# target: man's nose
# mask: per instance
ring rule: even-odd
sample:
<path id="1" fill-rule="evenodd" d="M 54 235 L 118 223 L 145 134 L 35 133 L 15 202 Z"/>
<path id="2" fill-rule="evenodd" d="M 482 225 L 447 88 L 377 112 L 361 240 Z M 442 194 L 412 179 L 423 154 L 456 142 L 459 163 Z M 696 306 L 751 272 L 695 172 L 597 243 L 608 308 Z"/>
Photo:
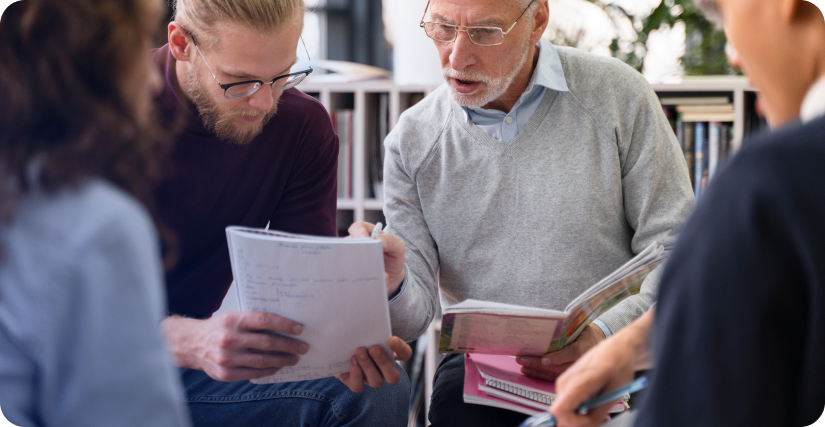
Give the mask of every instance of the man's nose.
<path id="1" fill-rule="evenodd" d="M 250 106 L 264 112 L 268 112 L 272 107 L 274 101 L 273 98 L 273 92 L 269 85 L 264 85 L 256 92 L 250 96 L 248 101 Z"/>
<path id="2" fill-rule="evenodd" d="M 479 47 L 471 41 L 467 32 L 463 31 L 459 31 L 453 43 L 452 50 L 449 57 L 451 68 L 455 70 L 462 70 L 474 63 L 474 51 Z"/>

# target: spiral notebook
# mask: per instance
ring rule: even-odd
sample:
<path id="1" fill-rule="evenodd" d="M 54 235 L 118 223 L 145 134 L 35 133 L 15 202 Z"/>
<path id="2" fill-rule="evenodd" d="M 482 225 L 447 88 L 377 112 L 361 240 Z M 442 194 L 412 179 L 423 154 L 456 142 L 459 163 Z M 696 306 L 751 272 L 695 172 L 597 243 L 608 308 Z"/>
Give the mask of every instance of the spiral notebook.
<path id="1" fill-rule="evenodd" d="M 529 377 L 521 373 L 521 366 L 516 362 L 514 357 L 508 356 L 480 354 L 465 354 L 465 368 L 464 399 L 465 403 L 486 405 L 515 411 L 530 415 L 534 415 L 546 411 L 556 397 L 554 382 Z M 625 395 L 623 399 L 611 408 L 611 413 L 618 413 L 630 408 L 626 403 L 630 395 Z"/>

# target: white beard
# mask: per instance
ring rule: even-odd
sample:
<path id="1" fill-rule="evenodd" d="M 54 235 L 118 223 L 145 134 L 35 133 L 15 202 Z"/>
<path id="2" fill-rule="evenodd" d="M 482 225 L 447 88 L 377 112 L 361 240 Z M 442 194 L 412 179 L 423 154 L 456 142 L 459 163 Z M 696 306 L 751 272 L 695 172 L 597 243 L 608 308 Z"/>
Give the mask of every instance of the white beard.
<path id="1" fill-rule="evenodd" d="M 515 65 L 507 75 L 496 77 L 487 76 L 477 71 L 457 71 L 449 67 L 442 68 L 442 74 L 445 80 L 454 79 L 476 81 L 484 83 L 486 90 L 480 93 L 466 94 L 456 91 L 452 84 L 449 85 L 452 97 L 460 105 L 472 108 L 479 108 L 492 102 L 501 97 L 509 88 L 512 84 L 515 78 L 525 65 L 532 45 L 527 44 L 526 48 L 520 53 Z"/>

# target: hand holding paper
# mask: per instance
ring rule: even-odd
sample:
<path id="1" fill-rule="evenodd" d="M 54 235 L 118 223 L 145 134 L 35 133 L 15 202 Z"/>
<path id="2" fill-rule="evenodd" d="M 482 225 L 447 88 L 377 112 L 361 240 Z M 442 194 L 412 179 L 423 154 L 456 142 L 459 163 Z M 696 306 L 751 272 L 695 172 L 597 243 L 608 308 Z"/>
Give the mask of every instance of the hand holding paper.
<path id="1" fill-rule="evenodd" d="M 350 360 L 350 372 L 335 376 L 354 392 L 358 393 L 363 391 L 365 384 L 375 388 L 380 387 L 385 381 L 390 384 L 395 384 L 400 380 L 401 375 L 392 358 L 388 357 L 380 346 L 373 346 L 368 352 L 366 348 L 359 348 Z M 394 355 L 394 360 L 407 361 L 412 355 L 412 349 L 407 343 L 397 337 L 392 337 L 388 344 Z"/>
<path id="2" fill-rule="evenodd" d="M 270 313 L 260 312 L 225 312 L 204 320 L 171 317 L 164 320 L 163 325 L 164 332 L 178 366 L 202 370 L 213 379 L 220 381 L 234 381 L 254 379 L 275 374 L 284 367 L 293 366 L 299 362 L 299 355 L 307 354 L 308 344 L 289 336 L 298 336 L 303 330 L 303 326 L 296 322 Z M 265 331 L 273 331 L 279 334 L 270 333 Z"/>

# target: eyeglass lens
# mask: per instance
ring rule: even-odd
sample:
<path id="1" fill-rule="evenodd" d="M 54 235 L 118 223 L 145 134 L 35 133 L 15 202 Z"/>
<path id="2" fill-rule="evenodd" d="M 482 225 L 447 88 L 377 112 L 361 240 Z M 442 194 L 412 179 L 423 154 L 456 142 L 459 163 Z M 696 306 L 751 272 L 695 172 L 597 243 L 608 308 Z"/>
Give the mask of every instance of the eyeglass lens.
<path id="1" fill-rule="evenodd" d="M 225 90 L 225 97 L 229 99 L 234 99 L 251 95 L 258 91 L 263 84 L 260 82 L 250 82 L 252 83 L 231 86 Z M 299 84 L 307 75 L 306 73 L 303 73 L 276 80 L 272 84 L 272 89 L 273 91 L 289 89 Z"/>
<path id="2" fill-rule="evenodd" d="M 473 43 L 484 46 L 500 45 L 503 41 L 503 33 L 500 28 L 490 27 L 468 27 L 467 30 L 468 35 Z M 429 37 L 435 40 L 445 42 L 451 42 L 456 39 L 457 29 L 455 26 L 444 24 L 425 22 L 424 25 L 425 31 Z"/>

